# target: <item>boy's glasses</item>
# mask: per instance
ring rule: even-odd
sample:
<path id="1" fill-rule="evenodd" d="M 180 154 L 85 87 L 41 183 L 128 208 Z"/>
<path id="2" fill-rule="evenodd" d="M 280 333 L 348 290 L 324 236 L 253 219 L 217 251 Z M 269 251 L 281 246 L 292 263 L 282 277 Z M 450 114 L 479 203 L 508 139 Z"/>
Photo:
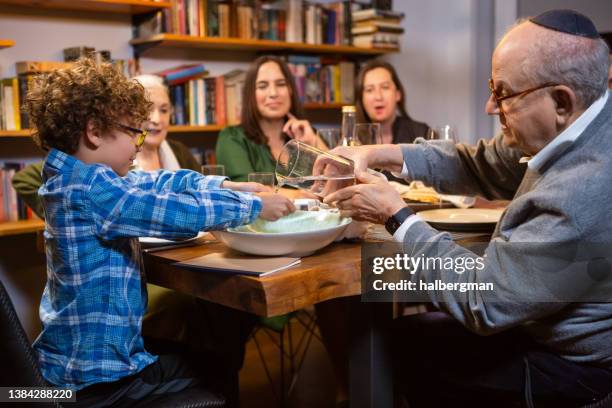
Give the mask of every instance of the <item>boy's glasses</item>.
<path id="1" fill-rule="evenodd" d="M 116 125 L 120 128 L 124 130 L 132 133 L 136 135 L 136 147 L 141 147 L 144 143 L 145 139 L 148 134 L 148 130 L 145 129 L 145 130 L 132 127 L 120 123 L 116 123 Z"/>

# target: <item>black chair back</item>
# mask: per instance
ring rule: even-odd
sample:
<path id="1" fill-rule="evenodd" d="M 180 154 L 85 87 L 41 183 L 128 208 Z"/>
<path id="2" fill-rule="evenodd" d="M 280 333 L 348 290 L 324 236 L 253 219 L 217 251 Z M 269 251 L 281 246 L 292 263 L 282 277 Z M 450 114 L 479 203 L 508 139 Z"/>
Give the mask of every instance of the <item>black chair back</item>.
<path id="1" fill-rule="evenodd" d="M 31 346 L 24 330 L 20 323 L 10 298 L 1 280 L 0 282 L 0 333 L 2 333 L 0 345 L 0 384 L 3 386 L 18 386 L 41 387 L 47 385 L 39 370 L 37 357 Z"/>
<path id="2" fill-rule="evenodd" d="M 32 348 L 24 330 L 20 323 L 10 298 L 1 280 L 0 283 L 0 333 L 2 333 L 0 344 L 0 386 L 45 387 L 49 386 L 44 379 L 39 369 L 37 356 Z M 225 399 L 202 388 L 192 388 L 179 393 L 169 394 L 158 400 L 155 395 L 140 402 L 138 406 L 150 408 L 161 407 L 190 408 L 220 408 L 225 407 Z M 33 404 L 21 403 L 19 407 L 28 407 L 45 408 L 50 407 L 61 408 L 61 404 L 55 403 L 42 404 L 38 403 Z"/>

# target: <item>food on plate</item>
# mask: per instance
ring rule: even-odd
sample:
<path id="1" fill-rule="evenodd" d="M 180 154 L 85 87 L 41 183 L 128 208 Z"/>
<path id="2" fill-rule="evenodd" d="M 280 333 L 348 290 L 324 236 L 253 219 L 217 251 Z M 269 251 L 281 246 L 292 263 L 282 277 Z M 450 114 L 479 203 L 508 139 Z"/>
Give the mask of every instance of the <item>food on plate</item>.
<path id="1" fill-rule="evenodd" d="M 267 221 L 262 219 L 258 219 L 250 224 L 230 229 L 229 231 L 259 233 L 293 233 L 314 231 L 336 227 L 342 224 L 346 223 L 346 218 L 341 217 L 340 213 L 336 211 L 331 211 L 322 210 L 318 211 L 298 211 L 274 221 Z"/>
<path id="2" fill-rule="evenodd" d="M 395 182 L 390 182 L 396 189 L 404 200 L 408 200 L 413 201 L 436 204 L 440 202 L 440 196 L 433 188 L 425 186 L 422 181 L 412 181 L 408 186 Z"/>

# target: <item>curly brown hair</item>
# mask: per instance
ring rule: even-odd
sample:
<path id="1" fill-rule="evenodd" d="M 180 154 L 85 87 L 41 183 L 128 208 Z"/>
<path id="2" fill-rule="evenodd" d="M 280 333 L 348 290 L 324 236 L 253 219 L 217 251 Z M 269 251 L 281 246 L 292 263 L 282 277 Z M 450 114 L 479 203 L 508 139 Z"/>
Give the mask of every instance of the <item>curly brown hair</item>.
<path id="1" fill-rule="evenodd" d="M 36 143 L 43 149 L 55 148 L 69 154 L 77 152 L 80 139 L 86 130 L 88 121 L 92 121 L 94 127 L 104 133 L 114 128 L 119 120 L 126 117 L 131 125 L 138 127 L 148 118 L 152 103 L 147 99 L 143 86 L 136 81 L 130 80 L 108 63 L 97 64 L 93 59 L 84 58 L 76 62 L 71 68 L 57 70 L 48 74 L 36 77 L 34 84 L 27 93 L 25 107 L 35 128 L 33 136 Z"/>

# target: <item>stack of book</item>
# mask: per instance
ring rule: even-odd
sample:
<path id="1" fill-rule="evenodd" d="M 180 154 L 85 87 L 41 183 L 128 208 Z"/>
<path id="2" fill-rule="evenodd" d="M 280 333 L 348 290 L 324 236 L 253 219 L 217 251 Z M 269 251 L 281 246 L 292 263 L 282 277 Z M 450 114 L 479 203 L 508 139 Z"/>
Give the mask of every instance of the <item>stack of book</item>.
<path id="1" fill-rule="evenodd" d="M 390 10 L 383 10 L 371 8 L 362 10 L 353 11 L 352 16 L 353 24 L 351 30 L 353 38 L 353 45 L 358 47 L 373 48 L 399 48 L 400 44 L 400 37 L 404 30 L 401 25 L 401 21 L 404 17 L 404 13 Z"/>
<path id="2" fill-rule="evenodd" d="M 354 89 L 355 63 L 344 61 L 339 62 L 314 56 L 300 56 L 292 55 L 288 57 L 288 65 L 290 70 L 295 78 L 297 90 L 301 101 L 307 103 L 337 103 L 350 104 L 354 102 Z"/>

